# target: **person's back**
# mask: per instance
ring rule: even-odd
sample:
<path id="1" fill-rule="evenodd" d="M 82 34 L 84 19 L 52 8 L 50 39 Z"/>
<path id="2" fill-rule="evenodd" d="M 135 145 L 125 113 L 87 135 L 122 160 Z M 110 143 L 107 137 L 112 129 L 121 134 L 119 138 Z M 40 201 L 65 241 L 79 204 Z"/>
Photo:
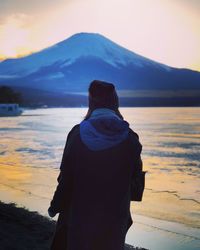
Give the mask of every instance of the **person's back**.
<path id="1" fill-rule="evenodd" d="M 114 111 L 109 107 L 103 107 L 96 105 L 94 109 L 90 112 L 82 122 L 74 127 L 69 134 L 62 161 L 60 180 L 57 190 L 51 203 L 51 211 L 68 214 L 65 216 L 66 234 L 67 241 L 63 248 L 57 244 L 54 242 L 52 249 L 83 250 L 123 250 L 126 233 L 132 222 L 130 214 L 131 188 L 131 180 L 137 173 L 141 171 L 141 163 L 140 159 L 141 147 L 137 135 L 129 128 L 129 124 L 123 120 L 120 113 Z"/>

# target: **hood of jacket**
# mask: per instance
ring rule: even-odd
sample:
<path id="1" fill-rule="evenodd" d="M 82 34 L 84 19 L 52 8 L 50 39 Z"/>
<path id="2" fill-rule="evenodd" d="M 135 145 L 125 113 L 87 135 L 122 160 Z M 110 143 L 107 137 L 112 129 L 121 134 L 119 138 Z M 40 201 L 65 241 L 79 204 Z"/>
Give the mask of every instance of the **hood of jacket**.
<path id="1" fill-rule="evenodd" d="M 120 143 L 125 140 L 128 136 L 129 132 L 129 124 L 125 121 L 121 119 L 117 116 L 113 110 L 102 108 L 98 109 L 95 109 L 92 113 L 89 119 L 85 120 L 80 123 L 80 136 L 82 141 L 90 150 L 97 151 L 107 149 L 112 147 Z"/>

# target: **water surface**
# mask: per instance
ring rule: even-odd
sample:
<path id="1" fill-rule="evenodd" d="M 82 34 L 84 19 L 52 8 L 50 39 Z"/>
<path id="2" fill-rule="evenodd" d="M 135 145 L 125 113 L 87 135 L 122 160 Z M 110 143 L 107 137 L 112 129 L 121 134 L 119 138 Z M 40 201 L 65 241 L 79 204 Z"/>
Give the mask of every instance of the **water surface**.
<path id="1" fill-rule="evenodd" d="M 148 170 L 144 198 L 142 203 L 132 203 L 131 209 L 135 223 L 127 235 L 127 241 L 131 243 L 145 243 L 142 235 L 148 238 L 148 244 L 143 246 L 159 249 L 153 239 L 156 234 L 163 246 L 162 250 L 169 249 L 196 250 L 200 248 L 199 242 L 200 222 L 200 186 L 199 182 L 200 172 L 200 108 L 120 108 L 124 118 L 130 123 L 130 127 L 138 133 L 143 147 L 142 157 L 144 164 L 144 170 Z M 73 126 L 81 121 L 86 113 L 86 108 L 57 108 L 53 109 L 46 109 L 26 110 L 21 117 L 0 117 L 0 134 L 1 138 L 0 145 L 0 199 L 8 202 L 12 201 L 29 208 L 45 214 L 56 185 L 56 178 L 58 174 L 63 149 L 68 133 Z M 140 232 L 141 237 L 137 236 Z"/>

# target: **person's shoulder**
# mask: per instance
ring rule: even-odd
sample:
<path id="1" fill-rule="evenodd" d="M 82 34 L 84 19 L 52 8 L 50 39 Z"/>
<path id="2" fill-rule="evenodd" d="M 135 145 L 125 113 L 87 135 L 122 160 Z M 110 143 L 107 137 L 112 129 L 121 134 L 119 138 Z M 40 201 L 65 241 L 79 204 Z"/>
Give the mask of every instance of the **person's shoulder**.
<path id="1" fill-rule="evenodd" d="M 70 134 L 75 133 L 79 132 L 79 130 L 80 124 L 76 124 L 71 130 L 69 133 L 72 133 Z"/>
<path id="2" fill-rule="evenodd" d="M 79 126 L 81 125 L 77 124 L 70 130 L 70 131 L 68 135 L 68 139 L 72 139 L 73 138 L 79 134 Z"/>
<path id="3" fill-rule="evenodd" d="M 70 150 L 74 147 L 72 147 L 75 143 L 77 136 L 78 138 L 79 132 L 79 124 L 78 124 L 74 126 L 70 131 L 67 136 L 66 142 L 65 145 L 65 150 L 69 150 L 70 148 Z"/>
<path id="4" fill-rule="evenodd" d="M 134 131 L 130 128 L 129 129 L 129 135 L 131 138 L 139 141 L 139 135 Z"/>
<path id="5" fill-rule="evenodd" d="M 134 148 L 138 148 L 141 152 L 142 148 L 142 145 L 139 139 L 139 135 L 134 131 L 130 128 L 129 129 L 129 140 L 132 146 L 134 146 Z"/>

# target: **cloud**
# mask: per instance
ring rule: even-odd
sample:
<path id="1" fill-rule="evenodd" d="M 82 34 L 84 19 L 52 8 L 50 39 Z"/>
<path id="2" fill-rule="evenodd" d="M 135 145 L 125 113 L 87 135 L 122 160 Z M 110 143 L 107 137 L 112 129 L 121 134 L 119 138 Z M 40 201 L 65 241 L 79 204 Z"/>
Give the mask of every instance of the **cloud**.
<path id="1" fill-rule="evenodd" d="M 71 0 L 55 0 L 57 1 L 51 0 L 0 0 L 0 10 L 1 8 L 0 15 L 0 23 L 4 22 L 4 19 L 10 16 L 24 13 L 23 14 L 31 16 L 37 15 L 38 11 L 40 14 L 41 12 L 46 10 L 47 9 L 53 8 L 62 4 L 67 3 L 73 1 Z"/>
<path id="2" fill-rule="evenodd" d="M 194 8 L 196 11 L 197 9 L 200 10 L 200 1 L 198 0 L 175 0 L 178 4 L 182 4 L 192 7 L 190 8 Z"/>
<path id="3" fill-rule="evenodd" d="M 10 26 L 14 26 L 19 28 L 28 29 L 29 25 L 32 21 L 32 18 L 29 16 L 23 13 L 19 13 L 15 14 L 10 14 L 10 15 L 5 17 L 5 18 L 1 20 L 0 25 L 0 37 L 4 35 L 1 34 L 6 32 L 5 31 L 6 27 Z M 3 37 L 2 38 L 3 40 Z"/>

